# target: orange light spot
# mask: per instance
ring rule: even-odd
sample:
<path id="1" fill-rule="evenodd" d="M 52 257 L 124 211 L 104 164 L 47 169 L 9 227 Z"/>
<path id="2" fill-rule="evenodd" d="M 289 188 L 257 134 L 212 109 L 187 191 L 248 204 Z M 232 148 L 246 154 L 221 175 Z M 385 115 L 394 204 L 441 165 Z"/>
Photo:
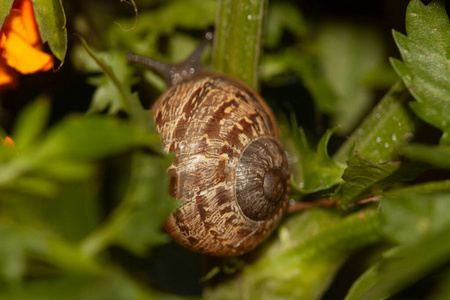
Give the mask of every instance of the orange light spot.
<path id="1" fill-rule="evenodd" d="M 21 13 L 21 19 L 23 23 L 23 26 L 25 30 L 28 42 L 33 45 L 38 44 L 40 41 L 40 36 L 34 14 L 32 2 L 28 0 L 26 1 L 18 1 L 22 3 L 19 4 L 19 9 Z"/>
<path id="2" fill-rule="evenodd" d="M 15 145 L 13 139 L 8 136 L 7 136 L 3 139 L 1 139 L 2 143 L 7 146 L 14 147 L 15 147 Z"/>
<path id="3" fill-rule="evenodd" d="M 0 88 L 3 87 L 15 88 L 16 87 L 17 79 L 17 73 L 6 65 L 5 61 L 0 59 Z"/>
<path id="4" fill-rule="evenodd" d="M 14 32 L 11 32 L 7 37 L 5 46 L 3 50 L 3 56 L 5 59 L 7 65 L 15 69 L 24 74 L 34 73 L 40 71 L 45 71 L 50 69 L 53 65 L 53 60 L 52 56 L 44 52 L 43 52 L 29 44 L 20 36 Z"/>
<path id="5" fill-rule="evenodd" d="M 40 71 L 47 71 L 53 67 L 53 57 L 42 51 L 43 48 L 34 14 L 32 0 L 16 0 L 9 14 L 6 18 L 0 32 L 0 88 L 13 87 L 16 85 L 17 79 L 16 71 L 25 74 L 34 73 Z"/>

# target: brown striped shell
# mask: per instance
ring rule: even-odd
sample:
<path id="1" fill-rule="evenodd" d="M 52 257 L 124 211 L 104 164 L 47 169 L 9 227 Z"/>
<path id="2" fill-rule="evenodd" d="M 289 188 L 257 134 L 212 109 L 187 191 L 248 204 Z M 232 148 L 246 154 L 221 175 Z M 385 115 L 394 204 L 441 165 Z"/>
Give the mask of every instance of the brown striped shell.
<path id="1" fill-rule="evenodd" d="M 181 206 L 170 216 L 165 225 L 165 229 L 174 240 L 183 246 L 194 251 L 216 256 L 234 256 L 250 251 L 267 238 L 279 222 L 288 204 L 290 188 L 288 160 L 280 142 L 280 129 L 269 108 L 256 92 L 244 83 L 230 77 L 215 73 L 202 73 L 182 81 L 169 88 L 157 101 L 152 108 L 157 130 L 160 135 L 164 151 L 177 153 L 168 171 L 170 182 L 170 194 L 182 202 Z"/>

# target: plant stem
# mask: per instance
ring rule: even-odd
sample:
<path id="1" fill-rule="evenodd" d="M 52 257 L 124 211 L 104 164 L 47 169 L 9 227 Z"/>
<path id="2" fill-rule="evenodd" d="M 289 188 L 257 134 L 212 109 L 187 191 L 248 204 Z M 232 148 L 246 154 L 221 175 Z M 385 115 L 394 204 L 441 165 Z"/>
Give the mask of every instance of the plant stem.
<path id="1" fill-rule="evenodd" d="M 265 0 L 244 0 L 240 1 L 232 0 L 221 0 L 219 3 L 216 22 L 216 29 L 214 41 L 213 60 L 213 65 L 215 70 L 221 72 L 226 73 L 245 82 L 254 88 L 257 88 L 258 76 L 258 67 L 260 55 L 261 43 L 261 35 L 264 16 Z"/>
<path id="2" fill-rule="evenodd" d="M 414 115 L 408 107 L 407 102 L 413 98 L 401 82 L 397 82 L 389 91 L 371 113 L 361 124 L 341 147 L 334 156 L 337 161 L 344 162 L 348 159 L 349 151 L 356 150 L 364 157 L 378 163 L 395 160 L 398 159 L 398 147 L 412 140 L 420 121 Z"/>

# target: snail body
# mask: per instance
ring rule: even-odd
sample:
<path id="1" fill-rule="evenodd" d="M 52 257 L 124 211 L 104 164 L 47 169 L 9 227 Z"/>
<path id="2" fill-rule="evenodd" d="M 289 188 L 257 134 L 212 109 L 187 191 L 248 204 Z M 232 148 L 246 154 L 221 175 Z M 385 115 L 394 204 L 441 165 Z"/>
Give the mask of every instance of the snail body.
<path id="1" fill-rule="evenodd" d="M 169 177 L 170 195 L 183 203 L 167 220 L 164 227 L 168 234 L 179 244 L 193 251 L 215 256 L 234 256 L 250 251 L 267 238 L 280 221 L 288 204 L 290 188 L 288 160 L 280 142 L 280 129 L 269 107 L 256 92 L 244 83 L 229 76 L 217 73 L 201 72 L 187 78 L 182 78 L 161 95 L 152 108 L 157 131 L 160 135 L 163 149 L 166 153 L 175 152 L 175 158 L 167 172 Z"/>

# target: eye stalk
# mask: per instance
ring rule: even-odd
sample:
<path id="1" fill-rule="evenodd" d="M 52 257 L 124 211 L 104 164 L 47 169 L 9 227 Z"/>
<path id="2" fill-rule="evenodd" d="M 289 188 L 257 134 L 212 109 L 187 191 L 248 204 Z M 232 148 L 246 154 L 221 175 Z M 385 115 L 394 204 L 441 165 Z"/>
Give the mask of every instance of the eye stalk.
<path id="1" fill-rule="evenodd" d="M 174 86 L 180 82 L 204 71 L 201 62 L 201 57 L 204 49 L 212 40 L 213 36 L 212 32 L 206 32 L 202 41 L 199 45 L 189 57 L 180 63 L 176 64 L 166 64 L 157 60 L 141 56 L 131 53 L 127 53 L 127 61 L 133 63 L 137 64 L 150 69 L 159 75 L 165 80 L 168 87 Z"/>

